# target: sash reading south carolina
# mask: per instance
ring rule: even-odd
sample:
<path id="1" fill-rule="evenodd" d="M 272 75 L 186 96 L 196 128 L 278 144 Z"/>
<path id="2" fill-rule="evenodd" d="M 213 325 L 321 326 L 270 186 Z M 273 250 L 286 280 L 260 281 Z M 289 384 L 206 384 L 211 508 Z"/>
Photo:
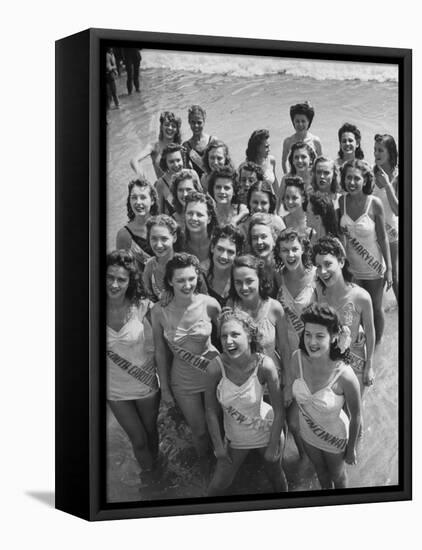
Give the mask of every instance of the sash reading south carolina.
<path id="1" fill-rule="evenodd" d="M 107 350 L 107 355 L 113 362 L 116 365 L 128 374 L 154 391 L 158 389 L 158 383 L 157 378 L 153 369 L 154 365 L 153 360 L 149 361 L 147 365 L 141 366 L 135 365 L 118 354 L 110 350 Z"/>

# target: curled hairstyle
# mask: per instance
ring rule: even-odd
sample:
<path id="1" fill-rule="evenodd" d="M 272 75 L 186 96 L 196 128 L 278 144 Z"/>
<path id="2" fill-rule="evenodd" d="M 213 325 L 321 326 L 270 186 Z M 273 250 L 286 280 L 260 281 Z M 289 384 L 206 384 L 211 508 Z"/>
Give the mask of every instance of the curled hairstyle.
<path id="1" fill-rule="evenodd" d="M 203 163 L 207 173 L 211 173 L 211 170 L 208 157 L 211 150 L 216 149 L 221 147 L 224 151 L 225 161 L 224 166 L 233 166 L 228 147 L 223 141 L 216 139 L 212 139 L 208 144 L 204 152 L 203 157 Z"/>
<path id="2" fill-rule="evenodd" d="M 352 133 L 355 137 L 357 145 L 355 152 L 355 159 L 364 159 L 364 154 L 361 148 L 361 133 L 357 126 L 353 124 L 349 123 L 344 123 L 338 131 L 338 139 L 340 144 L 340 148 L 338 154 L 339 159 L 343 159 L 344 154 L 341 147 L 341 143 L 342 135 L 347 132 L 348 133 Z"/>
<path id="3" fill-rule="evenodd" d="M 223 226 L 219 226 L 214 229 L 211 236 L 209 252 L 210 263 L 208 272 L 207 276 L 209 281 L 212 282 L 214 278 L 213 248 L 215 247 L 220 239 L 227 239 L 235 245 L 236 255 L 240 255 L 243 253 L 244 243 L 244 237 L 240 230 L 236 227 L 231 224 L 228 224 Z"/>
<path id="4" fill-rule="evenodd" d="M 197 172 L 194 170 L 185 168 L 173 176 L 172 181 L 172 185 L 173 205 L 177 213 L 180 214 L 183 212 L 183 205 L 179 200 L 177 195 L 178 189 L 179 184 L 186 180 L 191 180 L 196 191 L 201 192 L 202 190 Z"/>
<path id="5" fill-rule="evenodd" d="M 252 246 L 252 230 L 254 226 L 258 225 L 262 225 L 266 226 L 270 228 L 271 234 L 275 244 L 278 236 L 278 232 L 275 227 L 273 223 L 273 216 L 268 213 L 254 213 L 251 218 L 248 229 L 248 241 L 250 246 Z"/>
<path id="6" fill-rule="evenodd" d="M 312 261 L 316 266 L 316 255 L 327 255 L 329 254 L 337 258 L 338 261 L 343 261 L 344 263 L 342 270 L 343 278 L 346 283 L 351 283 L 353 280 L 353 276 L 350 270 L 348 261 L 345 250 L 340 240 L 330 235 L 327 235 L 320 238 L 312 247 Z M 325 286 L 322 281 L 318 281 L 324 290 Z"/>
<path id="7" fill-rule="evenodd" d="M 317 168 L 319 163 L 326 162 L 331 165 L 333 174 L 332 179 L 330 186 L 330 192 L 334 194 L 339 191 L 339 172 L 336 163 L 331 159 L 327 157 L 323 156 L 316 157 L 316 159 L 312 167 L 312 179 L 311 183 L 314 190 L 316 191 L 320 191 L 319 187 L 318 187 L 316 179 L 317 175 L 316 176 Z"/>
<path id="8" fill-rule="evenodd" d="M 129 278 L 129 283 L 126 292 L 126 297 L 130 302 L 132 304 L 139 306 L 140 301 L 146 296 L 143 288 L 141 275 L 137 266 L 137 263 L 133 255 L 129 250 L 121 249 L 108 253 L 106 257 L 106 267 L 108 272 L 108 267 L 113 266 L 122 267 L 128 272 Z"/>
<path id="9" fill-rule="evenodd" d="M 269 198 L 269 212 L 267 213 L 274 214 L 276 207 L 276 197 L 274 193 L 270 184 L 264 180 L 255 182 L 248 190 L 247 195 L 247 201 L 246 201 L 248 209 L 251 211 L 250 201 L 253 193 L 256 192 L 260 192 L 267 193 Z"/>
<path id="10" fill-rule="evenodd" d="M 381 143 L 387 150 L 389 158 L 389 163 L 393 171 L 397 167 L 398 161 L 398 154 L 397 145 L 395 141 L 394 137 L 388 134 L 376 134 L 374 137 L 374 141 L 377 143 Z"/>
<path id="11" fill-rule="evenodd" d="M 332 200 L 328 195 L 319 191 L 310 194 L 309 201 L 311 204 L 314 215 L 320 216 L 326 233 L 330 233 L 334 236 L 338 237 L 338 226 L 337 217 Z"/>
<path id="12" fill-rule="evenodd" d="M 264 173 L 262 167 L 257 164 L 254 162 L 250 161 L 246 161 L 239 166 L 238 172 L 239 180 L 240 180 L 242 170 L 245 170 L 252 173 L 255 173 L 258 182 L 259 181 L 263 181 L 264 179 Z"/>
<path id="13" fill-rule="evenodd" d="M 148 188 L 152 202 L 150 210 L 150 214 L 154 216 L 159 213 L 158 202 L 158 198 L 155 186 L 150 183 L 145 177 L 141 176 L 136 180 L 131 181 L 128 185 L 127 208 L 127 215 L 130 222 L 135 218 L 135 214 L 131 206 L 130 202 L 131 192 L 135 186 L 143 189 Z"/>
<path id="14" fill-rule="evenodd" d="M 209 237 L 214 229 L 214 228 L 218 226 L 218 222 L 212 198 L 208 195 L 201 192 L 193 191 L 186 196 L 186 202 L 184 211 L 186 214 L 187 208 L 189 203 L 196 202 L 205 203 L 209 220 L 207 227 L 207 232 Z M 186 236 L 189 237 L 189 230 L 186 226 L 185 230 Z"/>
<path id="15" fill-rule="evenodd" d="M 257 326 L 249 315 L 245 312 L 236 308 L 231 308 L 226 306 L 222 310 L 218 318 L 218 335 L 221 336 L 221 331 L 224 324 L 234 320 L 240 324 L 248 335 L 250 342 L 250 351 L 253 353 L 258 353 L 263 351 Z"/>
<path id="16" fill-rule="evenodd" d="M 237 268 L 246 267 L 255 271 L 259 281 L 259 296 L 265 301 L 271 294 L 273 290 L 273 282 L 266 269 L 263 261 L 250 254 L 246 254 L 235 258 L 233 263 L 231 275 L 231 284 L 229 292 L 229 297 L 234 304 L 241 299 L 237 293 L 234 281 L 234 270 Z"/>
<path id="17" fill-rule="evenodd" d="M 292 145 L 288 158 L 288 162 L 290 167 L 290 172 L 292 175 L 296 175 L 296 169 L 293 163 L 294 154 L 297 150 L 301 149 L 305 149 L 309 155 L 310 161 L 310 167 L 311 169 L 316 158 L 316 154 L 313 148 L 308 144 L 302 141 L 298 141 Z"/>
<path id="18" fill-rule="evenodd" d="M 176 270 L 190 267 L 194 268 L 198 278 L 195 293 L 200 293 L 202 289 L 200 263 L 197 257 L 194 255 L 186 253 L 175 253 L 172 259 L 168 261 L 165 268 L 164 281 L 164 289 L 168 294 L 166 295 L 174 296 L 174 291 L 171 282 L 172 279 Z"/>
<path id="19" fill-rule="evenodd" d="M 303 265 L 306 270 L 310 270 L 313 266 L 311 255 L 311 249 L 309 241 L 306 237 L 300 235 L 296 229 L 290 227 L 285 229 L 281 232 L 277 238 L 274 250 L 274 255 L 277 267 L 281 267 L 283 264 L 280 254 L 280 247 L 281 243 L 289 242 L 298 241 L 302 248 L 302 253 L 301 260 Z"/>
<path id="20" fill-rule="evenodd" d="M 171 235 L 177 238 L 178 234 L 178 225 L 176 221 L 168 215 L 164 214 L 159 214 L 159 215 L 151 217 L 147 220 L 146 226 L 147 228 L 147 239 L 149 243 L 152 228 L 155 226 L 159 226 L 166 227 Z"/>
<path id="21" fill-rule="evenodd" d="M 171 154 L 176 152 L 180 152 L 182 160 L 183 166 L 185 169 L 187 165 L 186 150 L 182 145 L 176 143 L 170 143 L 163 149 L 162 155 L 160 159 L 159 166 L 164 173 L 168 170 L 167 160 L 167 156 Z"/>
<path id="22" fill-rule="evenodd" d="M 225 166 L 212 171 L 208 181 L 208 192 L 215 201 L 215 192 L 214 187 L 217 179 L 226 179 L 230 180 L 232 184 L 233 194 L 231 202 L 233 203 L 237 203 L 237 199 L 239 188 L 236 172 L 231 166 Z"/>
<path id="23" fill-rule="evenodd" d="M 177 128 L 173 141 L 174 143 L 179 144 L 181 143 L 181 118 L 176 116 L 173 112 L 165 111 L 160 114 L 160 120 L 159 118 L 160 125 L 159 136 L 158 138 L 160 141 L 163 140 L 164 136 L 162 127 L 164 122 L 170 122 L 175 124 Z"/>
<path id="24" fill-rule="evenodd" d="M 270 137 L 269 131 L 266 129 L 258 129 L 253 132 L 250 137 L 248 141 L 246 152 L 246 157 L 247 161 L 256 162 L 258 157 L 258 151 L 261 144 Z"/>
<path id="25" fill-rule="evenodd" d="M 191 106 L 188 110 L 188 120 L 190 121 L 193 116 L 198 116 L 202 117 L 205 122 L 206 116 L 206 112 L 204 108 L 203 108 L 199 105 L 196 104 Z"/>
<path id="26" fill-rule="evenodd" d="M 296 187 L 300 192 L 304 199 L 302 205 L 303 210 L 306 211 L 308 202 L 308 196 L 306 191 L 304 182 L 302 178 L 298 176 L 291 177 L 285 177 L 285 186 L 282 199 L 283 204 L 284 204 L 286 193 L 288 187 Z"/>
<path id="27" fill-rule="evenodd" d="M 345 192 L 346 190 L 346 184 L 345 184 L 347 172 L 349 168 L 353 169 L 357 169 L 361 171 L 364 180 L 364 184 L 362 190 L 364 194 L 368 195 L 372 194 L 375 185 L 374 176 L 370 166 L 367 162 L 359 159 L 355 159 L 346 162 L 341 169 L 341 186 Z"/>
<path id="28" fill-rule="evenodd" d="M 307 101 L 302 102 L 304 103 L 300 103 L 290 106 L 290 117 L 293 124 L 294 124 L 294 116 L 300 114 L 306 116 L 309 122 L 308 129 L 309 129 L 312 123 L 315 113 L 313 106 Z"/>
<path id="29" fill-rule="evenodd" d="M 324 326 L 328 330 L 330 337 L 337 336 L 342 332 L 342 326 L 338 316 L 334 308 L 325 303 L 311 303 L 302 311 L 301 319 L 305 326 L 300 337 L 299 343 L 299 347 L 307 356 L 308 354 L 304 341 L 304 333 L 306 329 L 306 323 L 310 323 Z M 341 352 L 337 344 L 337 338 L 330 344 L 329 358 L 333 361 L 340 359 L 344 356 Z"/>

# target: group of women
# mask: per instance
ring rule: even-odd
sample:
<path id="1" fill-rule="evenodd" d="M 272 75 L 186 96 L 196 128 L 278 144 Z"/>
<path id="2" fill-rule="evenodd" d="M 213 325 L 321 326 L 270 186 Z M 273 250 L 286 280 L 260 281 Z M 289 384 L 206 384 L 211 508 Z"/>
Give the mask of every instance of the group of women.
<path id="1" fill-rule="evenodd" d="M 295 133 L 283 142 L 282 162 L 286 172 L 278 182 L 267 130 L 255 130 L 248 141 L 245 161 L 235 169 L 226 143 L 204 132 L 206 112 L 196 104 L 187 111 L 192 137 L 181 145 L 181 120 L 168 110 L 161 115 L 159 139 L 130 161 L 137 175 L 128 188 L 127 208 L 128 222 L 117 234 L 116 250 L 107 255 L 108 318 L 107 323 L 108 402 L 116 418 L 126 432 L 143 473 L 153 472 L 159 462 L 157 419 L 160 402 L 168 406 L 177 405 L 191 431 L 202 473 L 209 478 L 208 495 L 226 493 L 250 450 L 260 451 L 269 481 L 276 493 L 289 490 L 282 463 L 285 440 L 290 431 L 298 450 L 298 460 L 311 460 L 322 489 L 347 487 L 345 463 L 355 464 L 357 446 L 362 427 L 362 393 L 374 383 L 373 352 L 382 339 L 384 324 L 382 301 L 384 287 L 398 289 L 398 154 L 393 136 L 375 135 L 373 167 L 363 160 L 360 130 L 346 122 L 338 132 L 340 150 L 336 161 L 323 156 L 320 139 L 308 132 L 315 112 L 308 102 L 292 106 L 290 113 Z M 143 160 L 151 159 L 158 180 L 153 184 L 140 174 Z"/>

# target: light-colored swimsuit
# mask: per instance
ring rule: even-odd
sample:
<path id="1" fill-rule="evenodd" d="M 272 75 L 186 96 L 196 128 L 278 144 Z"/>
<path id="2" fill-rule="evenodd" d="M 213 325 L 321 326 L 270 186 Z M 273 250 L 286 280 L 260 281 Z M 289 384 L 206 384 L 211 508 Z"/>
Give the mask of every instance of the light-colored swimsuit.
<path id="1" fill-rule="evenodd" d="M 373 196 L 378 197 L 381 201 L 383 205 L 385 226 L 389 242 L 389 243 L 393 243 L 398 241 L 398 216 L 394 214 L 391 208 L 388 198 L 387 193 L 385 188 L 381 188 L 376 185 L 375 184 L 373 192 Z"/>

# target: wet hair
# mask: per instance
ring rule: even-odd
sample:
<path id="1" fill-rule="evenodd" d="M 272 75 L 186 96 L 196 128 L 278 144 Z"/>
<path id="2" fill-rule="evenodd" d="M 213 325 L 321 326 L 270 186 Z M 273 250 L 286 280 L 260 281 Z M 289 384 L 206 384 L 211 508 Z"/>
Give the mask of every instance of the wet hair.
<path id="1" fill-rule="evenodd" d="M 302 205 L 303 210 L 306 211 L 308 202 L 308 196 L 306 191 L 304 182 L 302 178 L 298 176 L 294 176 L 290 177 L 288 175 L 285 179 L 285 185 L 283 194 L 282 199 L 283 204 L 284 204 L 287 187 L 297 187 L 304 198 Z"/>
<path id="2" fill-rule="evenodd" d="M 311 182 L 312 186 L 315 191 L 320 191 L 316 181 L 316 176 L 317 166 L 319 163 L 326 162 L 330 164 L 332 168 L 333 173 L 332 180 L 330 186 L 330 192 L 334 194 L 338 192 L 340 187 L 339 176 L 340 178 L 339 171 L 335 162 L 327 157 L 323 156 L 316 157 L 316 159 L 312 167 L 312 178 Z"/>
<path id="3" fill-rule="evenodd" d="M 173 139 L 173 143 L 180 144 L 181 142 L 181 118 L 176 116 L 173 112 L 165 111 L 160 114 L 160 120 L 159 118 L 160 126 L 159 135 L 158 139 L 161 141 L 164 138 L 162 126 L 164 122 L 171 122 L 175 124 L 177 128 L 175 135 Z"/>
<path id="4" fill-rule="evenodd" d="M 300 114 L 306 116 L 309 122 L 308 129 L 309 129 L 312 123 L 315 113 L 313 106 L 308 101 L 304 101 L 306 102 L 295 104 L 290 107 L 290 117 L 293 124 L 294 124 L 294 116 Z"/>
<path id="5" fill-rule="evenodd" d="M 320 216 L 326 233 L 332 234 L 334 237 L 339 235 L 337 217 L 332 200 L 328 195 L 319 191 L 315 191 L 309 197 L 309 202 L 311 203 L 314 214 Z"/>
<path id="6" fill-rule="evenodd" d="M 258 150 L 261 144 L 270 137 L 269 131 L 266 129 L 258 129 L 253 132 L 250 137 L 248 141 L 246 152 L 246 157 L 247 161 L 256 162 L 258 155 Z"/>
<path id="7" fill-rule="evenodd" d="M 173 205 L 177 213 L 181 214 L 183 211 L 183 205 L 179 200 L 177 195 L 178 187 L 180 183 L 186 180 L 192 180 L 194 187 L 196 191 L 201 192 L 202 189 L 198 175 L 196 171 L 191 169 L 184 168 L 179 172 L 173 176 L 172 181 L 172 187 L 171 189 L 173 197 Z"/>
<path id="8" fill-rule="evenodd" d="M 302 141 L 298 141 L 292 145 L 288 158 L 288 162 L 290 167 L 290 172 L 292 175 L 296 175 L 296 169 L 293 163 L 294 154 L 297 150 L 301 149 L 305 149 L 309 155 L 310 161 L 310 168 L 312 169 L 316 156 L 314 149 L 308 144 Z"/>
<path id="9" fill-rule="evenodd" d="M 398 154 L 397 145 L 394 137 L 388 134 L 376 134 L 374 137 L 374 141 L 377 142 L 382 143 L 387 150 L 389 158 L 389 163 L 393 171 L 397 167 L 398 161 Z"/>
<path id="10" fill-rule="evenodd" d="M 303 266 L 306 270 L 310 270 L 313 266 L 311 255 L 311 249 L 309 240 L 305 237 L 299 234 L 297 230 L 291 227 L 285 229 L 281 232 L 277 238 L 275 245 L 274 252 L 274 256 L 276 263 L 277 267 L 281 268 L 283 264 L 280 254 L 280 247 L 281 243 L 287 242 L 291 242 L 297 240 L 301 246 L 303 251 L 301 258 Z"/>
<path id="11" fill-rule="evenodd" d="M 263 352 L 263 348 L 260 342 L 261 339 L 259 333 L 257 325 L 247 313 L 237 308 L 231 308 L 226 306 L 222 310 L 218 318 L 218 336 L 221 337 L 221 327 L 227 322 L 234 320 L 240 324 L 248 335 L 250 340 L 250 351 L 253 353 Z"/>
<path id="12" fill-rule="evenodd" d="M 196 104 L 191 106 L 188 110 L 188 120 L 190 121 L 192 117 L 198 115 L 202 117 L 205 122 L 206 116 L 206 112 L 204 108 L 203 108 L 199 105 Z"/>
<path id="13" fill-rule="evenodd" d="M 214 271 L 213 252 L 212 250 L 217 244 L 220 239 L 227 239 L 232 242 L 235 246 L 236 251 L 236 255 L 242 255 L 245 242 L 243 234 L 241 233 L 239 229 L 231 224 L 227 224 L 227 225 L 216 227 L 213 232 L 211 236 L 209 252 L 210 263 L 207 275 L 208 280 L 212 282 L 214 278 Z"/>
<path id="14" fill-rule="evenodd" d="M 217 179 L 228 179 L 232 182 L 233 196 L 231 201 L 233 204 L 237 203 L 237 197 L 239 189 L 239 183 L 238 185 L 237 175 L 235 171 L 232 167 L 228 166 L 224 166 L 215 170 L 211 172 L 208 182 L 208 192 L 215 201 L 215 194 L 214 187 Z"/>
<path id="15" fill-rule="evenodd" d="M 344 123 L 338 131 L 338 139 L 340 144 L 340 148 L 338 153 L 338 157 L 342 160 L 344 154 L 341 147 L 341 139 L 343 134 L 347 132 L 352 133 L 355 137 L 357 145 L 355 152 L 355 159 L 364 159 L 364 154 L 361 148 L 361 133 L 359 129 L 354 125 L 350 123 Z"/>
<path id="16" fill-rule="evenodd" d="M 273 221 L 273 216 L 268 213 L 256 213 L 252 215 L 248 228 L 248 241 L 250 246 L 252 247 L 252 237 L 251 235 L 253 227 L 257 225 L 263 225 L 269 227 L 275 244 L 278 236 L 278 233 L 274 226 Z"/>
<path id="17" fill-rule="evenodd" d="M 316 255 L 325 255 L 329 254 L 337 258 L 338 261 L 345 261 L 342 270 L 343 278 L 346 283 L 351 283 L 353 280 L 353 276 L 350 270 L 349 263 L 344 248 L 339 239 L 334 237 L 331 235 L 327 235 L 320 238 L 312 247 L 312 261 L 315 266 L 316 264 Z M 321 281 L 319 281 L 323 289 L 325 289 L 325 284 Z"/>
<path id="18" fill-rule="evenodd" d="M 167 227 L 168 231 L 173 237 L 175 234 L 177 239 L 178 235 L 178 225 L 176 221 L 168 215 L 164 214 L 160 214 L 149 218 L 146 223 L 147 231 L 147 240 L 149 244 L 150 239 L 151 231 L 154 226 L 158 226 Z"/>
<path id="19" fill-rule="evenodd" d="M 274 214 L 276 207 L 276 197 L 274 193 L 270 184 L 267 181 L 263 180 L 262 181 L 258 181 L 253 184 L 248 190 L 246 204 L 251 213 L 250 201 L 253 193 L 256 192 L 260 192 L 267 193 L 269 198 L 269 212 L 267 213 Z"/>
<path id="20" fill-rule="evenodd" d="M 165 147 L 163 151 L 160 159 L 159 166 L 164 173 L 168 170 L 167 160 L 167 156 L 173 153 L 177 152 L 181 153 L 182 162 L 185 169 L 187 165 L 186 149 L 182 145 L 175 143 L 170 143 Z"/>
<path id="21" fill-rule="evenodd" d="M 216 139 L 212 139 L 208 144 L 204 152 L 203 157 L 203 163 L 207 173 L 211 173 L 211 169 L 209 163 L 208 156 L 211 150 L 218 148 L 223 148 L 225 157 L 225 161 L 224 166 L 233 166 L 228 147 L 223 141 Z"/>
<path id="22" fill-rule="evenodd" d="M 111 266 L 116 266 L 124 268 L 128 272 L 129 278 L 129 282 L 125 297 L 131 302 L 129 303 L 139 306 L 140 301 L 146 296 L 142 283 L 141 273 L 138 268 L 135 258 L 131 252 L 124 249 L 115 250 L 107 254 L 106 259 L 106 269 Z"/>
<path id="23" fill-rule="evenodd" d="M 182 252 L 184 253 L 175 253 L 173 257 L 166 263 L 164 278 L 164 289 L 169 295 L 173 297 L 174 293 L 171 281 L 176 270 L 190 267 L 194 267 L 196 273 L 198 278 L 195 293 L 200 293 L 202 289 L 200 263 L 197 257 L 194 255 Z M 166 303 L 168 303 L 168 298 L 166 298 Z"/>
<path id="24" fill-rule="evenodd" d="M 214 206 L 213 199 L 209 196 L 201 192 L 193 191 L 186 196 L 186 204 L 184 210 L 185 214 L 189 203 L 196 202 L 204 203 L 206 205 L 209 218 L 207 229 L 208 236 L 210 236 L 214 228 L 218 226 L 218 222 Z M 185 226 L 185 231 L 186 237 L 189 237 L 189 229 Z"/>
<path id="25" fill-rule="evenodd" d="M 341 169 L 341 186 L 345 192 L 346 191 L 346 187 L 345 183 L 347 171 L 349 168 L 356 169 L 360 170 L 362 174 L 364 180 L 364 184 L 362 190 L 364 194 L 368 195 L 372 194 L 375 185 L 374 176 L 370 166 L 367 162 L 359 159 L 355 159 L 346 162 Z"/>
<path id="26" fill-rule="evenodd" d="M 127 215 L 130 222 L 135 218 L 135 214 L 131 206 L 130 201 L 131 192 L 135 186 L 142 188 L 148 188 L 152 202 L 150 210 L 150 214 L 154 216 L 159 213 L 158 202 L 158 196 L 154 185 L 152 185 L 145 177 L 141 176 L 136 180 L 131 181 L 128 185 L 127 208 Z"/>
<path id="27" fill-rule="evenodd" d="M 239 295 L 237 294 L 234 282 L 234 270 L 237 268 L 246 267 L 252 269 L 256 272 L 259 282 L 259 296 L 265 300 L 272 294 L 273 286 L 272 277 L 269 275 L 264 263 L 262 260 L 250 254 L 246 254 L 235 258 L 233 263 L 231 275 L 231 283 L 229 293 L 229 297 L 234 303 L 239 301 L 240 299 Z"/>
<path id="28" fill-rule="evenodd" d="M 306 323 L 310 323 L 320 325 L 326 327 L 330 336 L 330 337 L 337 336 L 342 332 L 342 326 L 338 316 L 334 308 L 325 303 L 312 303 L 303 310 L 301 315 L 301 319 L 304 325 L 304 328 L 300 337 L 299 344 L 299 348 L 307 355 L 309 355 L 304 344 L 304 334 L 306 327 Z M 337 344 L 337 338 L 330 345 L 329 357 L 333 361 L 340 359 L 344 356 Z"/>
<path id="29" fill-rule="evenodd" d="M 244 170 L 256 174 L 257 181 L 264 181 L 264 172 L 261 166 L 260 166 L 254 162 L 250 161 L 246 161 L 241 164 L 238 169 L 238 174 L 239 180 L 240 182 L 241 175 L 241 171 Z"/>

